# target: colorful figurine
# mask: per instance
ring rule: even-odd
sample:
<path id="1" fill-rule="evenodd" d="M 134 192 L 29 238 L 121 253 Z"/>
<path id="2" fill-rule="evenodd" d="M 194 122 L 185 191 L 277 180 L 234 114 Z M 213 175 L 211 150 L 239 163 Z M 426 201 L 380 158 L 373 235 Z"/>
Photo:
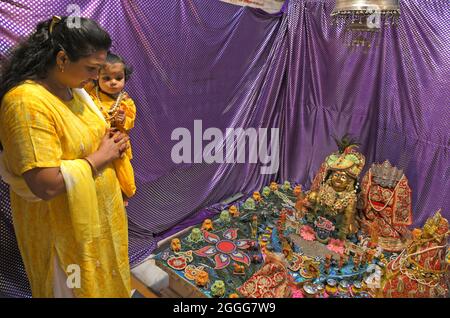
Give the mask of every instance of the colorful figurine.
<path id="1" fill-rule="evenodd" d="M 229 211 L 225 210 L 223 210 L 220 214 L 219 218 L 221 222 L 225 225 L 229 225 L 231 223 L 231 219 Z"/>
<path id="2" fill-rule="evenodd" d="M 287 191 L 291 189 L 291 183 L 289 181 L 285 181 L 283 184 L 283 187 L 282 187 L 284 191 Z"/>
<path id="3" fill-rule="evenodd" d="M 203 238 L 201 230 L 198 228 L 193 228 L 190 234 L 187 239 L 190 242 L 194 243 L 198 243 L 204 240 L 203 239 Z"/>
<path id="4" fill-rule="evenodd" d="M 269 187 L 271 191 L 275 192 L 276 191 L 278 190 L 278 184 L 275 182 L 271 182 Z"/>
<path id="5" fill-rule="evenodd" d="M 199 272 L 204 270 L 204 266 L 197 266 L 190 264 L 192 265 L 187 265 L 184 271 L 185 278 L 192 281 L 195 281 L 195 279 Z"/>
<path id="6" fill-rule="evenodd" d="M 266 186 L 266 187 L 263 188 L 262 195 L 267 198 L 267 196 L 268 198 L 271 192 L 271 189 L 270 188 Z"/>
<path id="7" fill-rule="evenodd" d="M 295 202 L 296 218 L 298 220 L 304 217 L 306 212 L 307 212 L 307 200 L 305 196 L 301 190 L 301 186 L 298 186 L 300 192 L 296 195 L 297 199 L 296 204 Z"/>
<path id="8" fill-rule="evenodd" d="M 362 180 L 361 189 L 360 200 L 363 229 L 372 236 L 385 251 L 398 252 L 402 250 L 407 246 L 411 236 L 408 226 L 412 224 L 412 209 L 411 190 L 408 184 L 408 181 L 402 170 L 392 166 L 387 159 L 383 164 L 373 164 Z"/>
<path id="9" fill-rule="evenodd" d="M 233 263 L 233 274 L 240 275 L 245 275 L 245 269 L 244 265 L 239 264 L 235 263 Z"/>
<path id="10" fill-rule="evenodd" d="M 300 185 L 298 185 L 294 187 L 293 192 L 294 196 L 298 197 L 301 193 L 302 195 L 302 186 Z"/>
<path id="11" fill-rule="evenodd" d="M 258 192 L 254 192 L 252 196 L 254 201 L 256 202 L 260 202 L 262 199 L 261 194 Z"/>
<path id="12" fill-rule="evenodd" d="M 317 237 L 318 241 L 319 241 L 324 244 L 328 244 L 331 234 L 335 229 L 333 222 L 321 216 L 319 216 L 314 222 L 315 230 Z"/>
<path id="13" fill-rule="evenodd" d="M 251 233 L 251 237 L 256 239 L 257 238 L 258 224 L 258 218 L 256 214 L 255 213 L 252 217 L 251 224 L 250 222 Z"/>
<path id="14" fill-rule="evenodd" d="M 213 223 L 211 219 L 205 219 L 203 222 L 202 227 L 201 225 L 201 230 L 207 231 L 211 231 L 215 228 L 213 228 Z"/>
<path id="15" fill-rule="evenodd" d="M 202 270 L 198 272 L 198 273 L 195 277 L 195 282 L 198 287 L 206 287 L 209 282 L 209 275 L 207 271 Z"/>
<path id="16" fill-rule="evenodd" d="M 238 208 L 234 205 L 232 205 L 229 209 L 230 215 L 234 218 L 239 217 L 240 215 Z"/>
<path id="17" fill-rule="evenodd" d="M 225 293 L 226 290 L 224 281 L 220 280 L 216 280 L 211 287 L 211 293 L 213 297 L 222 297 L 226 294 Z"/>
<path id="18" fill-rule="evenodd" d="M 174 252 L 179 252 L 181 249 L 181 242 L 179 238 L 175 238 L 171 240 L 171 250 Z"/>
<path id="19" fill-rule="evenodd" d="M 255 210 L 256 206 L 255 201 L 254 202 L 253 198 L 248 198 L 244 203 L 243 205 L 244 209 L 249 210 Z"/>

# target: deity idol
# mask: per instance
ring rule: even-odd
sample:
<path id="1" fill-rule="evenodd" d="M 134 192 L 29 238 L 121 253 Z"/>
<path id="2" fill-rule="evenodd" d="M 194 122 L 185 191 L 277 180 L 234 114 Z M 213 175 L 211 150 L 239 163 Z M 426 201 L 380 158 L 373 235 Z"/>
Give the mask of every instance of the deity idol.
<path id="1" fill-rule="evenodd" d="M 314 179 L 311 189 L 307 194 L 306 199 L 307 214 L 312 214 L 314 218 L 321 216 L 332 221 L 336 228 L 337 235 L 340 239 L 344 239 L 348 236 L 357 232 L 358 226 L 355 218 L 357 198 L 356 192 L 358 177 L 364 167 L 365 161 L 365 157 L 354 149 L 358 146 L 353 141 L 344 136 L 341 141 L 337 141 L 339 151 L 333 153 L 326 158 L 319 171 Z"/>
<path id="2" fill-rule="evenodd" d="M 358 203 L 361 213 L 361 222 L 362 226 L 367 232 L 371 234 L 373 240 L 378 242 L 378 245 L 386 251 L 394 252 L 398 252 L 404 249 L 411 236 L 408 226 L 412 224 L 411 195 L 411 190 L 408 184 L 408 181 L 402 170 L 392 166 L 388 160 L 381 164 L 373 164 L 362 180 L 360 199 Z"/>

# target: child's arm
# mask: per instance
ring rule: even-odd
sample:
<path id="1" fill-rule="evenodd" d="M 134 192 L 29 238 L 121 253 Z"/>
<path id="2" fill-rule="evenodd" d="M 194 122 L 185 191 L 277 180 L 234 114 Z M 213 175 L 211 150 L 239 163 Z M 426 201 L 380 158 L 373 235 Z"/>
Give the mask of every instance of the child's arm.
<path id="1" fill-rule="evenodd" d="M 123 128 L 128 131 L 134 127 L 134 125 L 136 114 L 136 107 L 132 99 L 130 98 L 126 98 L 125 97 L 124 102 L 126 104 L 125 117 L 125 121 L 123 125 Z"/>

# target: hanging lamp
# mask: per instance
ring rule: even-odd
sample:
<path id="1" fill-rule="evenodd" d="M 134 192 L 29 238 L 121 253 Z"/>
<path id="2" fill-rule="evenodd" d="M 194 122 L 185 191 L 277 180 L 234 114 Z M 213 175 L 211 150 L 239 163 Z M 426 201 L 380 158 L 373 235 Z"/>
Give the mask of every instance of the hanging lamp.
<path id="1" fill-rule="evenodd" d="M 336 0 L 336 4 L 331 14 L 334 24 L 344 23 L 346 31 L 352 33 L 350 46 L 364 46 L 368 48 L 372 46 L 375 35 L 383 26 L 390 26 L 394 27 L 398 24 L 398 20 L 400 15 L 400 7 L 399 0 Z"/>

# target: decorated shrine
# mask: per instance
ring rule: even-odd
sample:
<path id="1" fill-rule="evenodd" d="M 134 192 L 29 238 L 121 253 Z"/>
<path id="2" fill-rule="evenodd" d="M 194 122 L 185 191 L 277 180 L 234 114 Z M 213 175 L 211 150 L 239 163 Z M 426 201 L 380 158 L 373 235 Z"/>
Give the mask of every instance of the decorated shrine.
<path id="1" fill-rule="evenodd" d="M 160 266 L 187 281 L 189 287 L 198 291 L 197 295 L 208 297 L 285 298 L 365 298 L 388 297 L 447 297 L 449 292 L 448 285 L 449 263 L 448 258 L 448 222 L 438 211 L 428 219 L 422 229 L 410 229 L 412 215 L 411 208 L 411 191 L 406 175 L 387 161 L 379 164 L 374 163 L 361 180 L 360 175 L 365 163 L 364 156 L 357 152 L 357 145 L 346 136 L 337 142 L 339 150 L 327 156 L 316 176 L 310 190 L 304 191 L 301 185 L 286 181 L 281 184 L 272 182 L 250 196 L 233 204 L 212 219 L 206 219 L 181 237 L 172 238 L 170 245 L 156 256 Z"/>

